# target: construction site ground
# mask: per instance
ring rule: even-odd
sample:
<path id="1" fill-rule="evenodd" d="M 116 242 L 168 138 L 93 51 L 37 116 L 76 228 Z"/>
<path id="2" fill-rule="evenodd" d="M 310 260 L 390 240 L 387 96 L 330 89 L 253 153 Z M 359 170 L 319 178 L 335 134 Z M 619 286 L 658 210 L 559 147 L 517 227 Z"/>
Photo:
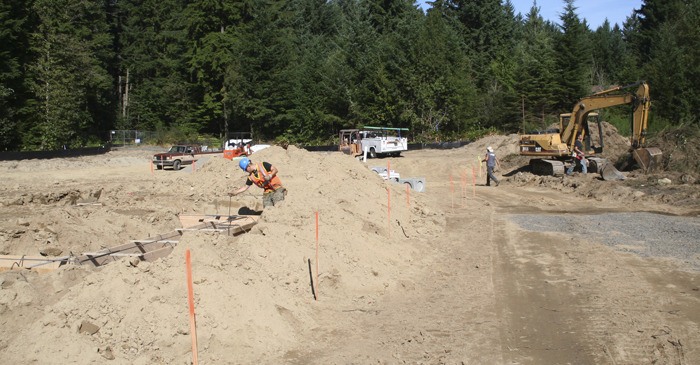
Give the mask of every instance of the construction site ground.
<path id="1" fill-rule="evenodd" d="M 396 158 L 370 159 L 366 164 L 338 152 L 310 152 L 294 147 L 264 149 L 251 156 L 254 162 L 267 161 L 276 166 L 289 195 L 280 206 L 266 209 L 250 233 L 234 236 L 208 231 L 186 231 L 171 254 L 149 263 L 126 258 L 100 267 L 66 264 L 54 270 L 16 270 L 0 272 L 0 362 L 30 364 L 192 364 L 192 333 L 188 308 L 185 251 L 191 251 L 198 362 L 211 364 L 700 364 L 700 190 L 696 172 L 625 173 L 625 181 L 603 181 L 595 174 L 554 177 L 533 176 L 526 169 L 527 160 L 517 156 L 517 136 L 490 136 L 455 150 L 411 150 Z M 156 148 L 141 147 L 116 149 L 105 155 L 65 159 L 0 162 L 0 255 L 44 255 L 48 258 L 92 252 L 179 229 L 178 214 L 248 214 L 262 210 L 261 189 L 253 188 L 231 199 L 226 193 L 243 184 L 245 177 L 233 161 L 213 157 L 183 171 L 151 171 L 150 159 Z M 384 181 L 369 168 L 384 165 L 406 177 L 424 177 L 427 191 L 420 193 Z M 488 187 L 479 161 L 490 144 L 503 163 L 497 174 L 501 185 Z"/>

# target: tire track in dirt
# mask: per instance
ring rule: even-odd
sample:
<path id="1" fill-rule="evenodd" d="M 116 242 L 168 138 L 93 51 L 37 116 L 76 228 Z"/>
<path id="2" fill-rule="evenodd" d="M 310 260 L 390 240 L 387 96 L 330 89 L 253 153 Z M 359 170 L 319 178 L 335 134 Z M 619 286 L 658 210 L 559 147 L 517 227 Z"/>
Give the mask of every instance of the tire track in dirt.
<path id="1" fill-rule="evenodd" d="M 502 226 L 507 227 L 499 232 L 500 237 L 494 267 L 494 276 L 497 300 L 504 323 L 501 329 L 506 362 L 516 364 L 595 364 L 585 335 L 581 333 L 585 316 L 580 309 L 579 298 L 569 288 L 571 279 L 558 264 L 562 260 L 561 256 L 544 246 L 557 243 L 538 235 L 519 231 L 504 222 Z"/>

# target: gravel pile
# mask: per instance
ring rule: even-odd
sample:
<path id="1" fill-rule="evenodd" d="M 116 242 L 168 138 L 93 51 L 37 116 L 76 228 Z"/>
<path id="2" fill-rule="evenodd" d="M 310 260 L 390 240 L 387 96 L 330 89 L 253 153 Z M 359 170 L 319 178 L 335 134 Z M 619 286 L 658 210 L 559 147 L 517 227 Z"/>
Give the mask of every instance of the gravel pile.
<path id="1" fill-rule="evenodd" d="M 644 257 L 654 257 L 675 258 L 687 265 L 693 270 L 700 271 L 700 217 L 685 217 L 665 215 L 650 213 L 606 213 L 594 215 L 509 215 L 509 219 L 516 223 L 524 229 L 539 232 L 557 232 L 586 237 L 588 241 L 602 243 L 622 251 L 634 253 Z"/>

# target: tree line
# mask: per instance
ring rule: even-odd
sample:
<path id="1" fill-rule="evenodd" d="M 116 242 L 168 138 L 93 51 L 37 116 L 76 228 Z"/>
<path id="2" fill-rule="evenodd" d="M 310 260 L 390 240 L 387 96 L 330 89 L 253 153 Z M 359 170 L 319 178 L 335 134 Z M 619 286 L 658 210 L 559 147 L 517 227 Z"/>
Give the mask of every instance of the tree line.
<path id="1" fill-rule="evenodd" d="M 510 0 L 434 0 L 425 14 L 412 0 L 1 0 L 0 5 L 0 150 L 48 150 L 102 142 L 110 129 L 175 131 L 179 138 L 203 133 L 218 136 L 235 131 L 251 131 L 258 139 L 310 144 L 328 142 L 340 129 L 369 125 L 410 128 L 412 136 L 419 141 L 465 138 L 489 131 L 512 132 L 545 125 L 561 112 L 569 111 L 576 100 L 593 89 L 644 80 L 651 84 L 654 121 L 662 125 L 697 124 L 700 72 L 700 2 L 681 0 L 646 0 L 620 25 L 606 22 L 594 30 L 578 15 L 575 0 L 563 0 L 560 18 L 556 23 L 543 19 L 535 1 L 528 14 L 516 14 Z"/>

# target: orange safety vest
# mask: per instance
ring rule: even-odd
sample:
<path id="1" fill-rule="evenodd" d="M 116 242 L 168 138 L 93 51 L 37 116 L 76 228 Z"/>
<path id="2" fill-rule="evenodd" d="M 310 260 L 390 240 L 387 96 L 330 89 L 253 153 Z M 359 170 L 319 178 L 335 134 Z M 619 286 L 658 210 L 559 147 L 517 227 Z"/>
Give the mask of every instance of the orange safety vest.
<path id="1" fill-rule="evenodd" d="M 264 192 L 267 193 L 272 192 L 282 187 L 282 183 L 278 176 L 274 176 L 269 182 L 265 181 L 265 177 L 269 176 L 270 172 L 266 171 L 262 163 L 258 163 L 256 166 L 256 172 L 252 172 L 249 176 L 249 179 L 257 186 L 264 189 Z"/>

